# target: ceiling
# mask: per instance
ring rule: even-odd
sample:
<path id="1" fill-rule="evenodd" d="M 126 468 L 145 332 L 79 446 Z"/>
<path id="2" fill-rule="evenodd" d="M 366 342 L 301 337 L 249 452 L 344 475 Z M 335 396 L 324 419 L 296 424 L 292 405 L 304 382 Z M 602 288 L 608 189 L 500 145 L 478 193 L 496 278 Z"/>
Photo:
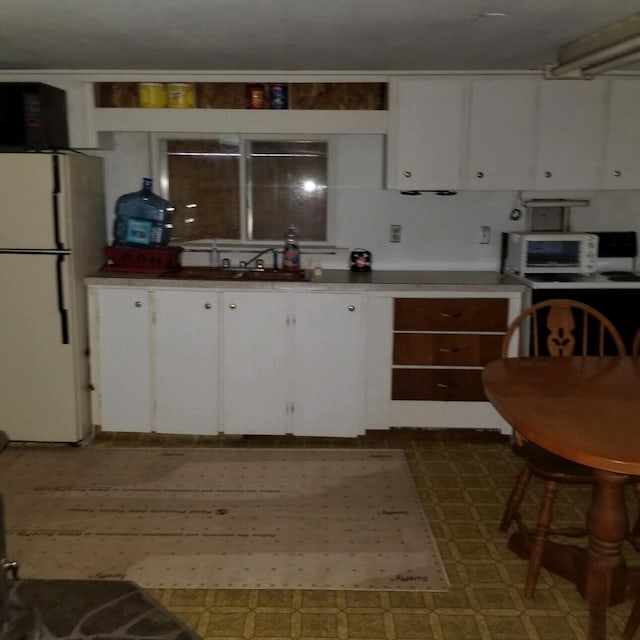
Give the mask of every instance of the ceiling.
<path id="1" fill-rule="evenodd" d="M 554 61 L 558 47 L 637 13 L 639 0 L 54 0 L 3 0 L 0 33 L 0 69 L 143 70 L 244 71 L 346 71 L 361 72 L 540 69 Z M 506 13 L 492 17 L 488 13 Z"/>

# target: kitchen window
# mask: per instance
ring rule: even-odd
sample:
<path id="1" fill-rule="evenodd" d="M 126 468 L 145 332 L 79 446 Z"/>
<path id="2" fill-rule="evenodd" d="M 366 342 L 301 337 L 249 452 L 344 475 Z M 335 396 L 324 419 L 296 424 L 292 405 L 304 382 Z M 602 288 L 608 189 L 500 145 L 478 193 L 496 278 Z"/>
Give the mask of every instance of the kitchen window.
<path id="1" fill-rule="evenodd" d="M 329 168 L 330 140 L 326 138 L 265 136 L 164 134 L 156 139 L 161 192 L 176 208 L 173 221 L 172 243 L 185 243 L 213 240 L 234 243 L 280 243 L 288 226 L 293 223 L 299 230 L 303 242 L 326 244 L 331 240 L 331 217 L 329 213 Z"/>

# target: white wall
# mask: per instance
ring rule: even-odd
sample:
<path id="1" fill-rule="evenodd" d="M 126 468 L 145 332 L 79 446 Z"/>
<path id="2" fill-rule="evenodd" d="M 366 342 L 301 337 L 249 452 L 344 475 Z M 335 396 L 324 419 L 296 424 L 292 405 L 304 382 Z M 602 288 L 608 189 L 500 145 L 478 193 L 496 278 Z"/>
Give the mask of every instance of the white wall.
<path id="1" fill-rule="evenodd" d="M 453 196 L 439 196 L 433 193 L 410 196 L 383 189 L 383 137 L 375 135 L 344 135 L 336 140 L 336 183 L 333 196 L 336 209 L 336 237 L 338 246 L 348 249 L 363 247 L 373 252 L 375 269 L 435 269 L 494 270 L 499 268 L 500 232 L 524 229 L 525 215 L 518 221 L 511 221 L 509 213 L 519 205 L 518 192 L 459 192 Z M 151 175 L 149 133 L 114 133 L 110 150 L 98 152 L 105 158 L 107 210 L 106 228 L 111 232 L 115 202 L 119 195 L 140 189 L 141 177 Z M 589 207 L 573 209 L 571 215 L 572 229 L 577 231 L 596 230 L 634 230 L 640 232 L 640 191 L 596 192 Z M 322 256 L 323 268 L 347 268 L 346 251 L 334 256 Z M 490 245 L 478 244 L 479 225 L 489 225 L 492 231 Z M 389 243 L 390 224 L 402 224 L 402 242 Z"/>

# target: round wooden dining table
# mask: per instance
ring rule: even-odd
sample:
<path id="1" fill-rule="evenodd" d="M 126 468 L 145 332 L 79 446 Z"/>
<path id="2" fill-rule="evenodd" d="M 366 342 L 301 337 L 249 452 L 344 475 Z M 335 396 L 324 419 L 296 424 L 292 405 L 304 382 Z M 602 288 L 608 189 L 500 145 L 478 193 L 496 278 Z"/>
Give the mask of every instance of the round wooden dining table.
<path id="1" fill-rule="evenodd" d="M 640 476 L 640 357 L 528 357 L 503 359 L 489 363 L 481 373 L 487 398 L 517 433 L 526 439 L 556 454 L 594 469 L 596 482 L 587 518 L 588 548 L 547 542 L 542 566 L 573 581 L 589 605 L 589 640 L 606 640 L 606 607 L 637 596 L 640 579 L 640 568 L 628 566 L 622 554 L 622 546 L 630 528 L 624 498 L 625 486 L 632 476 Z M 521 556 L 529 551 L 520 545 Z M 517 541 L 510 548 L 517 550 L 519 546 Z"/>

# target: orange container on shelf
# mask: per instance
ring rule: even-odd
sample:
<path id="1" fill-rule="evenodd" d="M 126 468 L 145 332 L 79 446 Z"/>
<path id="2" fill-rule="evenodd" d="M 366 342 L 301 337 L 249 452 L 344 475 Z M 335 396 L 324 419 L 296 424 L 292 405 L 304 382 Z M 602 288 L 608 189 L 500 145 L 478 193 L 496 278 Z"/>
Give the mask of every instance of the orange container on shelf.
<path id="1" fill-rule="evenodd" d="M 246 108 L 251 109 L 261 109 L 265 108 L 266 102 L 266 96 L 264 84 L 254 83 L 256 84 L 250 84 L 246 86 Z"/>

